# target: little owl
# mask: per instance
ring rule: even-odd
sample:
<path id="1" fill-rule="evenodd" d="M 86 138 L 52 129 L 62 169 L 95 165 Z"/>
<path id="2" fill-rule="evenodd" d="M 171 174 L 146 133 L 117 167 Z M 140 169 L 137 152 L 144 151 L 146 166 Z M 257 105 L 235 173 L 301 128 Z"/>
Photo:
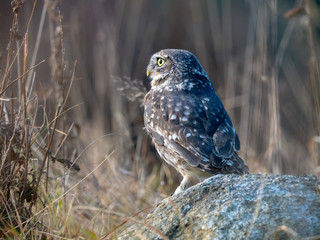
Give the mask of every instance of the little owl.
<path id="1" fill-rule="evenodd" d="M 151 58 L 147 70 L 147 75 L 151 80 L 151 89 L 146 95 L 144 99 L 144 121 L 146 130 L 151 136 L 157 151 L 163 159 L 181 173 L 183 179 L 179 187 L 175 190 L 175 194 L 185 190 L 192 178 L 200 181 L 214 174 L 248 174 L 249 170 L 246 164 L 238 155 L 240 148 L 240 144 L 238 136 L 232 122 L 223 105 L 216 93 L 208 77 L 196 57 L 191 53 L 185 50 L 171 49 L 166 49 L 156 53 Z"/>

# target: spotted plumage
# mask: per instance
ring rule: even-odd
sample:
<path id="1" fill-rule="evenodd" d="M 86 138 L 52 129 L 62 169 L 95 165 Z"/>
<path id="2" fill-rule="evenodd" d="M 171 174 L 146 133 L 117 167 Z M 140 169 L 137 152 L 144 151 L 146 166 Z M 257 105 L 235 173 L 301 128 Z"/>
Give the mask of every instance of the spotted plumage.
<path id="1" fill-rule="evenodd" d="M 237 153 L 240 149 L 240 144 L 238 136 L 230 118 L 225 109 L 221 101 L 215 92 L 210 80 L 195 56 L 186 50 L 170 49 L 166 49 L 154 54 L 151 58 L 147 70 L 147 74 L 151 80 L 151 89 L 146 95 L 144 101 L 144 107 L 145 111 L 144 116 L 145 127 L 147 131 L 151 136 L 159 155 L 167 162 L 178 170 L 182 174 L 183 179 L 180 185 L 174 193 L 178 193 L 186 188 L 191 178 L 195 178 L 201 180 L 208 177 L 213 174 L 229 174 L 233 173 L 238 174 L 247 174 L 249 170 L 245 162 L 239 157 Z"/>

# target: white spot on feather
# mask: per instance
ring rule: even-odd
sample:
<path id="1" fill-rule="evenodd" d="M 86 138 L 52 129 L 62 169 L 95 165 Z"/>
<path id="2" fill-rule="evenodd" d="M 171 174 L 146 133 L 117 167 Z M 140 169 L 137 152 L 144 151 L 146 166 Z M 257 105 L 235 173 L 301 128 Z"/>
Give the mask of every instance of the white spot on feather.
<path id="1" fill-rule="evenodd" d="M 157 126 L 156 127 L 156 132 L 160 135 L 162 135 L 162 133 L 161 129 Z"/>
<path id="2" fill-rule="evenodd" d="M 187 117 L 183 116 L 182 119 L 182 121 L 188 121 Z"/>
<path id="3" fill-rule="evenodd" d="M 177 85 L 177 89 L 182 90 L 185 86 L 185 84 L 183 83 L 181 83 Z"/>
<path id="4" fill-rule="evenodd" d="M 194 83 L 188 83 L 188 90 L 190 90 L 196 85 Z"/>
<path id="5" fill-rule="evenodd" d="M 210 160 L 206 158 L 203 158 L 202 161 L 208 163 L 210 162 Z"/>
<path id="6" fill-rule="evenodd" d="M 178 141 L 180 138 L 175 132 L 172 136 L 172 138 L 175 142 L 176 138 Z"/>
<path id="7" fill-rule="evenodd" d="M 230 166 L 234 165 L 233 164 L 233 162 L 231 161 L 227 161 L 227 163 L 226 164 Z"/>
<path id="8" fill-rule="evenodd" d="M 169 91 L 173 91 L 173 90 L 172 86 L 166 86 L 166 88 L 165 89 Z"/>

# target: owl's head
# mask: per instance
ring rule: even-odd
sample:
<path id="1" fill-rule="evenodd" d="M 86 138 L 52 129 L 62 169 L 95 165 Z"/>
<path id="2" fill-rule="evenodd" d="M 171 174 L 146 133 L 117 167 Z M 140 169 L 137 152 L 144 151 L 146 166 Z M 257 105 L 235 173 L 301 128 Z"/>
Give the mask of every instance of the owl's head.
<path id="1" fill-rule="evenodd" d="M 185 78 L 195 78 L 195 75 L 200 75 L 206 77 L 208 77 L 197 59 L 193 54 L 186 50 L 176 49 L 165 49 L 153 54 L 148 65 L 147 70 L 147 76 L 150 77 L 152 87 L 158 86 L 163 84 L 168 81 L 172 81 L 172 83 L 177 83 L 181 82 Z"/>

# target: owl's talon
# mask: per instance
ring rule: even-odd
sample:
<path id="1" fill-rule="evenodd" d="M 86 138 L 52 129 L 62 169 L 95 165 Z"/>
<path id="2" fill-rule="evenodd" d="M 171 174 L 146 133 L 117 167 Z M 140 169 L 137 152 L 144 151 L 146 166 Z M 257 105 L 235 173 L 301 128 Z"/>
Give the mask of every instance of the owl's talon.
<path id="1" fill-rule="evenodd" d="M 173 195 L 176 195 L 184 191 L 184 189 L 183 189 L 179 186 L 175 191 Z"/>

